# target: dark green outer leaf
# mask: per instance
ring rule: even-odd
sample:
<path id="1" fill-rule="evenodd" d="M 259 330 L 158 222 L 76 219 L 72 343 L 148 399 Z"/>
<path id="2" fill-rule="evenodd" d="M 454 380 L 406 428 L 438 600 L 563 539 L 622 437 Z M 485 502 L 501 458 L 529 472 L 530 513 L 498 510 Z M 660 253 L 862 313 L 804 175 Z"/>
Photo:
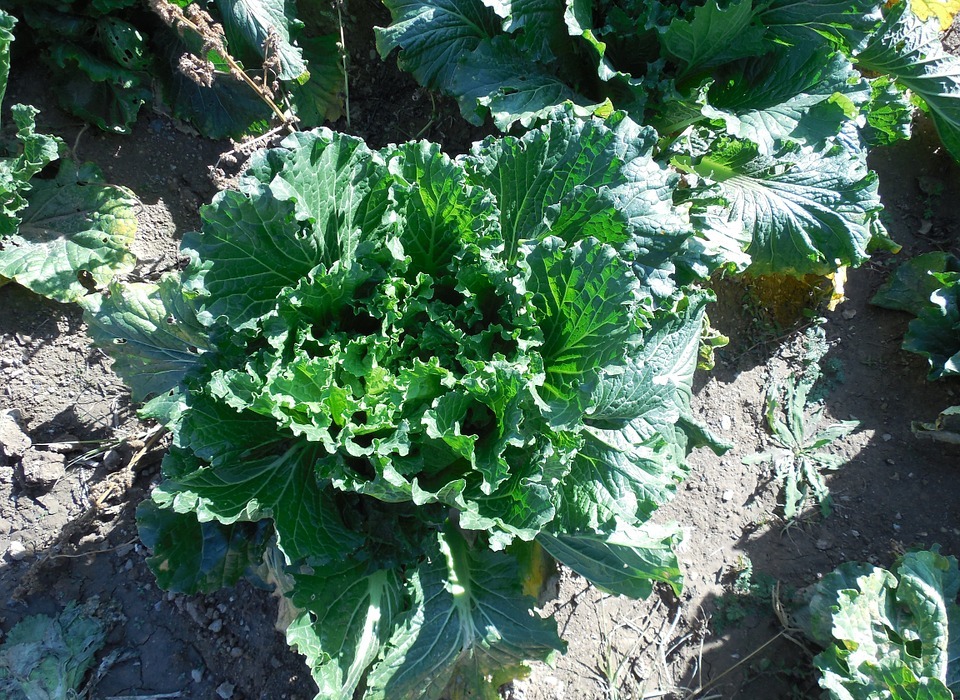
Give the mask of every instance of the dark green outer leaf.
<path id="1" fill-rule="evenodd" d="M 960 272 L 960 259 L 950 253 L 936 251 L 916 256 L 898 266 L 894 272 L 871 300 L 872 304 L 889 309 L 904 311 L 917 315 L 931 304 L 931 295 L 943 286 L 943 282 L 931 273 Z"/>
<path id="2" fill-rule="evenodd" d="M 864 152 L 850 153 L 837 144 L 820 150 L 784 146 L 773 158 L 759 156 L 752 145 L 742 142 L 729 142 L 707 156 L 696 168 L 698 173 L 717 182 L 728 203 L 727 219 L 733 223 L 740 222 L 753 238 L 747 251 L 753 260 L 749 270 L 756 274 L 785 274 L 797 276 L 832 273 L 840 265 L 857 265 L 867 258 L 866 249 L 872 235 L 871 225 L 881 207 L 876 174 L 867 170 Z"/>
<path id="3" fill-rule="evenodd" d="M 196 512 L 201 522 L 215 519 L 226 525 L 241 521 L 254 521 L 268 517 L 273 519 L 278 537 L 278 545 L 289 561 L 306 558 L 321 563 L 337 560 L 358 548 L 361 542 L 358 536 L 346 530 L 334 507 L 330 487 L 318 481 L 314 470 L 320 454 L 316 447 L 296 443 L 284 452 L 221 464 L 215 469 L 204 467 L 177 476 L 175 483 L 163 482 L 155 492 L 154 499 L 163 507 L 171 506 L 178 512 Z"/>
<path id="4" fill-rule="evenodd" d="M 615 595 L 625 595 L 635 598 L 645 598 L 651 594 L 655 582 L 668 583 L 678 596 L 682 588 L 682 575 L 673 547 L 680 542 L 681 532 L 679 527 L 661 527 L 646 523 L 640 528 L 625 528 L 608 536 L 600 536 L 590 533 L 574 533 L 552 534 L 544 531 L 536 539 L 549 554 L 587 579 L 599 588 Z"/>
<path id="5" fill-rule="evenodd" d="M 696 71 L 702 71 L 739 58 L 762 54 L 764 47 L 763 39 L 764 29 L 754 21 L 757 11 L 752 0 L 734 0 L 722 8 L 716 0 L 707 0 L 706 3 L 695 8 L 691 19 L 675 18 L 661 36 L 661 42 L 664 52 L 674 60 L 683 65 L 683 75 L 688 75 Z"/>
<path id="6" fill-rule="evenodd" d="M 942 286 L 931 295 L 929 304 L 920 310 L 917 318 L 911 321 L 904 339 L 903 348 L 927 358 L 931 368 L 928 378 L 932 380 L 960 374 L 960 273 L 944 273 L 940 275 Z"/>
<path id="7" fill-rule="evenodd" d="M 158 285 L 143 283 L 111 284 L 107 295 L 89 295 L 81 300 L 91 337 L 114 359 L 113 370 L 119 374 L 130 388 L 133 400 L 141 401 L 175 389 L 189 372 L 200 365 L 200 352 L 209 350 L 207 332 L 184 307 L 179 277 L 166 275 Z"/>
<path id="8" fill-rule="evenodd" d="M 229 75 L 216 73 L 212 87 L 198 85 L 178 70 L 179 59 L 186 52 L 200 53 L 201 46 L 189 47 L 169 32 L 154 37 L 158 53 L 166 69 L 159 72 L 160 85 L 165 103 L 170 105 L 173 115 L 190 123 L 204 136 L 215 139 L 230 138 L 241 139 L 245 136 L 262 133 L 269 128 L 271 110 L 247 84 Z"/>
<path id="9" fill-rule="evenodd" d="M 404 587 L 396 570 L 370 570 L 369 562 L 346 561 L 314 570 L 312 574 L 294 574 L 295 587 L 291 595 L 294 604 L 304 610 L 286 630 L 287 642 L 305 656 L 321 697 L 327 700 L 351 700 L 367 669 L 378 657 L 404 611 Z"/>
<path id="10" fill-rule="evenodd" d="M 0 9 L 0 103 L 1 105 L 5 95 L 9 75 L 10 63 L 10 46 L 14 38 L 13 29 L 17 21 L 17 19 Z"/>
<path id="11" fill-rule="evenodd" d="M 858 108 L 866 103 L 870 96 L 867 84 L 858 74 L 844 54 L 814 46 L 779 48 L 760 58 L 744 61 L 726 74 L 708 91 L 708 104 L 703 111 L 707 117 L 725 119 L 727 134 L 750 140 L 758 145 L 761 155 L 771 155 L 785 139 L 816 147 L 822 147 L 826 140 L 837 135 L 845 122 L 856 117 Z"/>
<path id="12" fill-rule="evenodd" d="M 510 555 L 469 548 L 460 534 L 448 527 L 438 540 L 427 560 L 408 573 L 408 587 L 412 608 L 396 627 L 385 653 L 371 671 L 368 681 L 370 700 L 438 700 L 449 683 L 452 698 L 490 697 L 495 688 L 523 671 L 525 661 L 545 659 L 565 646 L 556 634 L 554 624 L 535 615 L 531 609 L 532 599 L 522 595 L 517 562 Z"/>
<path id="13" fill-rule="evenodd" d="M 960 161 L 960 59 L 946 52 L 940 39 L 938 22 L 933 18 L 924 24 L 910 9 L 907 1 L 895 6 L 862 52 L 856 56 L 856 62 L 861 69 L 892 76 L 901 85 L 911 90 L 925 101 L 931 112 L 934 123 L 945 146 L 954 158 Z"/>
<path id="14" fill-rule="evenodd" d="M 478 0 L 387 0 L 385 4 L 392 14 L 393 24 L 386 28 L 376 28 L 377 50 L 384 59 L 395 49 L 401 50 L 398 60 L 400 67 L 412 73 L 419 83 L 427 87 L 452 90 L 454 72 L 459 61 L 476 48 L 482 40 L 490 38 L 500 33 L 500 24 L 495 13 Z"/>
<path id="15" fill-rule="evenodd" d="M 34 180 L 17 235 L 6 238 L 0 265 L 0 276 L 11 278 L 35 292 L 60 301 L 75 301 L 88 292 L 79 277 L 86 274 L 98 286 L 106 285 L 116 276 L 132 269 L 136 260 L 129 250 L 136 233 L 138 201 L 131 191 L 104 183 L 88 177 L 90 172 L 78 172 L 71 162 L 65 160 L 55 180 Z"/>
<path id="16" fill-rule="evenodd" d="M 307 73 L 307 66 L 303 59 L 302 50 L 291 42 L 291 26 L 294 21 L 294 3 L 290 0 L 216 0 L 231 51 L 242 57 L 249 54 L 257 55 L 262 59 L 279 58 L 279 79 L 302 81 Z M 271 34 L 275 39 L 275 55 L 265 56 L 265 43 Z"/>
<path id="17" fill-rule="evenodd" d="M 491 39 L 484 39 L 461 59 L 449 82 L 449 91 L 457 97 L 463 117 L 475 125 L 481 125 L 489 112 L 499 130 L 506 132 L 517 122 L 528 128 L 549 119 L 552 111 L 565 103 L 571 103 L 587 114 L 600 106 L 597 102 L 580 94 L 545 66 L 532 60 L 509 36 L 496 36 Z"/>
<path id="18" fill-rule="evenodd" d="M 199 523 L 194 513 L 177 513 L 171 510 L 159 508 L 154 502 L 145 499 L 137 509 L 138 532 L 143 542 L 151 551 L 147 563 L 161 588 L 188 594 L 207 593 L 236 584 L 241 578 L 252 573 L 262 562 L 263 556 L 272 529 L 267 519 L 255 523 L 241 522 L 226 526 L 216 522 Z"/>
<path id="19" fill-rule="evenodd" d="M 848 54 L 862 47 L 882 20 L 881 9 L 884 3 L 880 0 L 772 0 L 765 4 L 759 15 L 760 21 L 777 38 L 799 46 L 824 37 L 838 43 Z"/>

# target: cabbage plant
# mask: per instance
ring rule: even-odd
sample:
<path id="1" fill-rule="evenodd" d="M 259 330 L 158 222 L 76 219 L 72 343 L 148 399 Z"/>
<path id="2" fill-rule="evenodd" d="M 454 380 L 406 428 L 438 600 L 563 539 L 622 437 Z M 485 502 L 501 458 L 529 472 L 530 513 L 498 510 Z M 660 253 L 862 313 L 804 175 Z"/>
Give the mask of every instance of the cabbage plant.
<path id="1" fill-rule="evenodd" d="M 378 29 L 378 50 L 384 58 L 396 52 L 398 63 L 423 85 L 455 96 L 466 119 L 478 124 L 489 118 L 502 130 L 528 128 L 548 118 L 557 104 L 572 104 L 580 114 L 607 114 L 612 108 L 626 110 L 636 122 L 653 125 L 662 136 L 658 158 L 685 171 L 688 185 L 676 198 L 701 216 L 698 224 L 711 240 L 745 241 L 750 272 L 762 275 L 821 275 L 864 262 L 871 247 L 892 246 L 878 222 L 876 176 L 866 167 L 866 149 L 908 137 L 916 104 L 929 112 L 948 151 L 960 159 L 960 60 L 943 50 L 937 18 L 920 19 L 931 4 L 874 0 L 811 2 L 804 0 L 648 0 L 383 0 L 392 15 L 392 24 Z"/>
<path id="2" fill-rule="evenodd" d="M 960 608 L 957 604 L 960 578 L 956 557 L 942 556 L 936 547 L 929 551 L 908 552 L 889 569 L 849 561 L 825 576 L 812 590 L 808 606 L 801 614 L 801 626 L 808 636 L 826 648 L 813 661 L 821 674 L 820 685 L 831 699 L 842 700 L 852 699 L 923 698 L 930 700 L 952 700 L 960 689 L 960 667 L 957 662 L 960 651 Z"/>
<path id="3" fill-rule="evenodd" d="M 371 150 L 360 139 L 324 130 L 293 134 L 277 149 L 257 153 L 236 191 L 223 191 L 202 212 L 202 230 L 183 237 L 187 268 L 154 284 L 119 285 L 86 301 L 93 334 L 116 358 L 115 367 L 145 406 L 142 413 L 170 425 L 174 442 L 163 463 L 163 478 L 138 516 L 160 585 L 184 591 L 208 590 L 232 582 L 268 561 L 294 609 L 287 639 L 306 656 L 322 698 L 391 698 L 493 697 L 497 685 L 564 647 L 553 622 L 532 610 L 547 561 L 554 557 L 607 591 L 645 597 L 658 581 L 680 589 L 676 525 L 651 525 L 650 517 L 684 478 L 686 451 L 709 438 L 690 416 L 690 396 L 708 294 L 668 284 L 670 260 L 692 235 L 671 204 L 678 177 L 651 159 L 656 134 L 618 113 L 605 120 L 562 117 L 521 137 L 489 138 L 455 160 L 427 141 Z"/>
<path id="4" fill-rule="evenodd" d="M 9 111 L 17 133 L 12 143 L 0 145 L 0 285 L 13 281 L 41 295 L 63 302 L 74 301 L 85 294 L 90 286 L 105 285 L 116 276 L 131 271 L 136 259 L 129 249 L 136 235 L 139 201 L 129 189 L 104 183 L 100 170 L 91 164 L 78 165 L 63 157 L 66 149 L 60 138 L 37 132 L 35 120 L 38 112 L 33 106 L 16 104 Z M 10 46 L 14 39 L 15 18 L 0 9 L 0 101 L 5 94 L 10 66 Z M 57 171 L 50 177 L 44 177 L 49 165 Z"/>

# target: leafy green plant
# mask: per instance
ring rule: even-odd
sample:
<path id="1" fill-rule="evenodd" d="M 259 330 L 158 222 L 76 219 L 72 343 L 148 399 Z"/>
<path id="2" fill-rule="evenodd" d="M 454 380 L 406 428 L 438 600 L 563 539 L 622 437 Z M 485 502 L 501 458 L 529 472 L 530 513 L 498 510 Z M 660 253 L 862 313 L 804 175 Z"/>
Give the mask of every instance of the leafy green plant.
<path id="1" fill-rule="evenodd" d="M 150 562 L 161 584 L 193 592 L 233 582 L 278 547 L 285 570 L 272 572 L 295 609 L 287 639 L 306 656 L 322 697 L 438 698 L 449 684 L 453 694 L 492 696 L 498 684 L 564 646 L 551 623 L 531 613 L 532 597 L 544 551 L 608 591 L 645 597 L 659 581 L 679 590 L 680 572 L 672 547 L 679 529 L 647 522 L 684 477 L 686 450 L 710 438 L 691 419 L 689 406 L 707 293 L 665 285 L 658 266 L 683 247 L 689 232 L 670 228 L 674 176 L 650 157 L 655 135 L 618 113 L 605 120 L 563 116 L 521 138 L 487 139 L 455 161 L 426 141 L 370 151 L 359 139 L 323 130 L 290 135 L 281 148 L 256 154 L 237 191 L 222 192 L 202 212 L 203 230 L 183 237 L 189 267 L 152 285 L 112 285 L 108 295 L 86 299 L 92 334 L 116 358 L 115 367 L 150 416 L 171 426 L 174 446 L 163 462 L 164 479 L 139 513 L 142 538 L 154 548 Z"/>
<path id="2" fill-rule="evenodd" d="M 929 111 L 948 150 L 960 158 L 960 60 L 944 52 L 937 19 L 922 22 L 908 2 L 884 3 L 880 0 L 816 3 L 789 0 L 704 0 L 697 2 L 550 0 L 545 2 L 477 0 L 385 0 L 394 22 L 378 31 L 378 48 L 383 58 L 397 50 L 399 64 L 425 85 L 457 97 L 466 118 L 479 124 L 489 115 L 500 129 L 528 127 L 544 119 L 557 104 L 570 103 L 582 114 L 607 114 L 612 108 L 626 110 L 636 122 L 653 125 L 662 136 L 657 158 L 685 171 L 688 187 L 677 193 L 677 204 L 690 207 L 702 237 L 722 246 L 735 266 L 748 263 L 753 274 L 822 275 L 863 261 L 871 247 L 892 245 L 879 223 L 875 176 L 865 165 L 865 148 L 908 137 L 915 103 Z M 748 259 L 735 261 L 745 246 Z"/>
<path id="3" fill-rule="evenodd" d="M 810 498 L 819 504 L 823 515 L 828 516 L 831 510 L 831 501 L 823 470 L 837 470 L 844 462 L 843 456 L 831 453 L 826 449 L 835 441 L 846 436 L 858 427 L 859 422 L 854 420 L 834 422 L 818 430 L 823 407 L 819 404 L 811 409 L 810 394 L 821 374 L 819 363 L 826 349 L 822 328 L 817 327 L 808 335 L 807 354 L 804 360 L 805 370 L 795 375 L 786 383 L 774 382 L 768 387 L 765 398 L 765 416 L 775 448 L 743 458 L 745 464 L 769 463 L 773 465 L 776 478 L 784 487 L 784 514 L 789 520 L 796 517 Z"/>
<path id="4" fill-rule="evenodd" d="M 752 560 L 746 556 L 738 556 L 735 566 L 731 567 L 735 576 L 729 587 L 717 601 L 716 609 L 710 619 L 711 628 L 720 636 L 729 628 L 737 626 L 748 616 L 757 615 L 769 610 L 773 592 L 777 581 L 765 572 L 755 572 Z"/>
<path id="5" fill-rule="evenodd" d="M 36 615 L 25 618 L 10 630 L 0 648 L 0 695 L 7 700 L 73 700 L 77 698 L 84 675 L 93 666 L 96 654 L 106 643 L 106 626 L 96 615 L 99 600 L 93 599 L 80 606 L 71 601 L 56 617 Z"/>
<path id="6" fill-rule="evenodd" d="M 848 562 L 824 577 L 813 589 L 802 622 L 806 633 L 826 649 L 813 660 L 822 675 L 820 684 L 834 699 L 926 698 L 930 700 L 951 700 L 960 689 L 960 667 L 956 664 L 960 651 L 960 607 L 956 604 L 960 581 L 956 558 L 944 556 L 935 548 L 931 551 L 910 552 L 900 558 L 890 571 L 865 564 Z"/>
<path id="7" fill-rule="evenodd" d="M 148 4 L 155 12 L 146 12 L 138 0 L 10 0 L 11 9 L 21 14 L 57 82 L 57 94 L 64 109 L 103 129 L 122 133 L 129 132 L 143 104 L 150 101 L 156 93 L 175 115 L 193 124 L 203 135 L 213 138 L 240 137 L 267 131 L 271 120 L 314 126 L 339 116 L 343 77 L 333 18 L 310 5 L 299 19 L 293 0 L 151 0 Z"/>
<path id="8" fill-rule="evenodd" d="M 872 303 L 885 308 L 906 311 L 917 317 L 910 323 L 904 338 L 903 348 L 927 358 L 930 366 L 929 380 L 933 380 L 960 374 L 960 260 L 951 254 L 942 252 L 930 252 L 916 257 L 902 264 L 872 299 Z"/>
<path id="9" fill-rule="evenodd" d="M 133 193 L 124 188 L 105 184 L 97 167 L 88 164 L 79 167 L 68 159 L 62 159 L 54 177 L 41 177 L 45 170 L 63 155 L 65 149 L 61 139 L 37 133 L 35 127 L 36 108 L 15 104 L 10 110 L 16 129 L 16 143 L 5 150 L 10 154 L 0 158 L 0 285 L 13 280 L 37 293 L 59 301 L 74 301 L 86 293 L 89 286 L 103 286 L 116 276 L 132 269 L 135 261 L 129 250 L 137 229 L 136 211 L 140 204 Z M 0 99 L 5 92 L 10 64 L 9 57 L 15 19 L 0 9 Z"/>

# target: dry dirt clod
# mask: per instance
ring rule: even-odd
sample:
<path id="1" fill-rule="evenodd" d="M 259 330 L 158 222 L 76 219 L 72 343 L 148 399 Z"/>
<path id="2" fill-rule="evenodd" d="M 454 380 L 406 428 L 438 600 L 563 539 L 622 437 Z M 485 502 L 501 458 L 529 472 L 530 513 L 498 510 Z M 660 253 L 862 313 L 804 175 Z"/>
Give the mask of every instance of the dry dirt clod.
<path id="1" fill-rule="evenodd" d="M 0 410 L 0 457 L 11 463 L 22 458 L 31 447 L 32 443 L 23 426 L 23 419 L 21 411 L 17 409 Z"/>
<path id="2" fill-rule="evenodd" d="M 65 475 L 65 458 L 63 454 L 34 450 L 29 450 L 21 459 L 22 485 L 26 490 L 41 491 L 48 490 Z"/>
<path id="3" fill-rule="evenodd" d="M 9 558 L 14 561 L 22 561 L 27 555 L 27 550 L 24 544 L 20 541 L 14 540 L 9 543 L 6 553 Z"/>

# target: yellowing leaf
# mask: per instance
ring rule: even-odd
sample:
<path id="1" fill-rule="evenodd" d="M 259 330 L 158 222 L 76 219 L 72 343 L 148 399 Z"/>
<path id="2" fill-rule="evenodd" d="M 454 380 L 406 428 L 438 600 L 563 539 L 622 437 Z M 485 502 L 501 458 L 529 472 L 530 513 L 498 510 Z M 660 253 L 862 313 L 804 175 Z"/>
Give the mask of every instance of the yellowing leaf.
<path id="1" fill-rule="evenodd" d="M 944 31 L 950 27 L 956 14 L 960 11 L 960 0 L 913 0 L 910 4 L 910 9 L 920 20 L 925 21 L 934 16 L 939 20 L 940 26 L 940 30 Z"/>

